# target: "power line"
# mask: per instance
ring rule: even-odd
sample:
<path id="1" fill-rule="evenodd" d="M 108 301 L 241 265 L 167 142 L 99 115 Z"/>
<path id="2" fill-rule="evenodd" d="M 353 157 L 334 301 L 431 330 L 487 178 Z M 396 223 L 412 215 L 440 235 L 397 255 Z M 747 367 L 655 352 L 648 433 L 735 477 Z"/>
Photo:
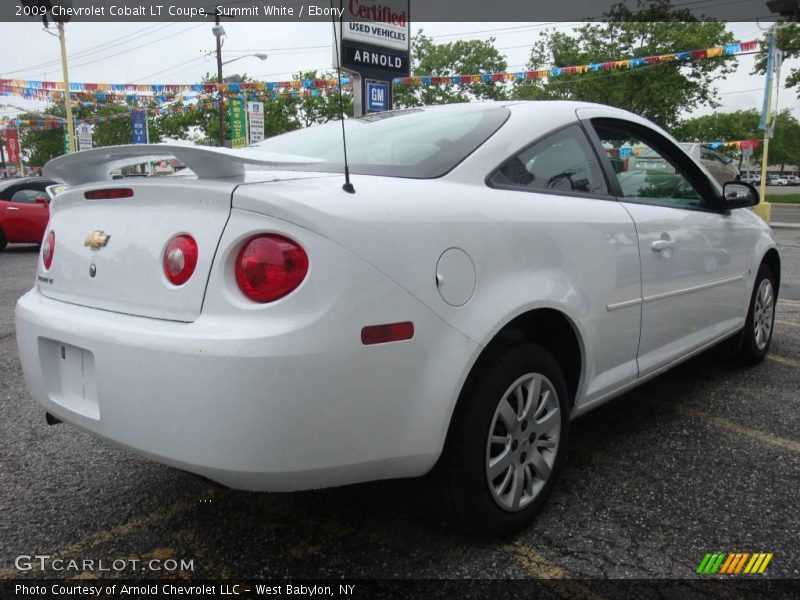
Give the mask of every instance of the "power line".
<path id="1" fill-rule="evenodd" d="M 205 59 L 207 55 L 202 55 L 177 64 L 166 68 L 160 71 L 146 75 L 136 79 L 130 80 L 129 83 L 136 83 L 149 78 L 171 71 L 187 64 L 196 62 L 196 61 Z"/>
<path id="2" fill-rule="evenodd" d="M 188 28 L 178 33 L 154 40 L 147 43 L 112 54 L 104 56 L 99 58 L 75 65 L 69 65 L 73 69 L 103 61 L 123 54 L 126 54 L 135 50 L 161 42 L 168 39 L 171 39 L 195 29 L 199 27 L 207 25 L 207 23 L 203 22 Z"/>
<path id="3" fill-rule="evenodd" d="M 70 59 L 84 58 L 92 54 L 103 51 L 109 47 L 118 45 L 125 42 L 126 39 L 134 37 L 145 37 L 168 27 L 178 24 L 176 21 L 171 23 L 158 23 L 147 27 L 143 29 L 126 35 L 111 41 L 105 42 L 81 51 L 76 52 L 69 55 Z M 34 71 L 43 68 L 56 66 L 60 64 L 60 59 L 56 59 L 27 67 L 3 72 L 7 74 L 11 74 L 29 71 Z"/>

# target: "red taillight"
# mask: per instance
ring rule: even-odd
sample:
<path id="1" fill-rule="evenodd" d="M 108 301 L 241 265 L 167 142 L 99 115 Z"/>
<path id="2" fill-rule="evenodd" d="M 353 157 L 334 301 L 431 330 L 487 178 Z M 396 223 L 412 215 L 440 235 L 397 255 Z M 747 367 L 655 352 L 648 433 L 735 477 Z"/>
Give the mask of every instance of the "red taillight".
<path id="1" fill-rule="evenodd" d="M 364 327 L 361 332 L 361 338 L 362 344 L 367 345 L 377 344 L 411 339 L 414 334 L 414 327 L 412 322 L 402 322 L 398 323 L 376 325 Z"/>
<path id="2" fill-rule="evenodd" d="M 169 281 L 176 286 L 185 283 L 192 275 L 196 267 L 198 256 L 198 248 L 194 239 L 188 235 L 179 235 L 171 240 L 164 251 L 163 262 L 164 273 Z"/>
<path id="3" fill-rule="evenodd" d="M 132 188 L 108 188 L 106 189 L 92 190 L 84 192 L 84 198 L 91 200 L 113 199 L 128 198 L 133 197 L 134 193 Z"/>
<path id="4" fill-rule="evenodd" d="M 42 255 L 43 265 L 46 270 L 49 270 L 53 260 L 55 244 L 55 234 L 53 230 L 51 230 L 46 237 L 42 245 Z"/>
<path id="5" fill-rule="evenodd" d="M 236 260 L 235 273 L 237 284 L 244 295 L 255 302 L 266 303 L 282 298 L 298 287 L 304 279 L 308 271 L 308 256 L 302 247 L 288 238 L 274 234 L 265 234 L 250 239 L 241 249 Z"/>

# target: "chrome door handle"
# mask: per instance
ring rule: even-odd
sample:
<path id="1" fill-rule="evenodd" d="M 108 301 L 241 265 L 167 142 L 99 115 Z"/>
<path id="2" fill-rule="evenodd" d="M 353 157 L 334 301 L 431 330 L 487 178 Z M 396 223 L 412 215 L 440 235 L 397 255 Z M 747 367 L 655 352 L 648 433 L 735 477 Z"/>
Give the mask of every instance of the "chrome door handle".
<path id="1" fill-rule="evenodd" d="M 6 210 L 9 211 L 17 211 L 20 209 L 17 207 L 6 207 Z"/>
<path id="2" fill-rule="evenodd" d="M 671 250 L 675 247 L 675 242 L 671 240 L 657 240 L 651 243 L 651 249 L 655 252 L 663 252 L 667 250 Z"/>

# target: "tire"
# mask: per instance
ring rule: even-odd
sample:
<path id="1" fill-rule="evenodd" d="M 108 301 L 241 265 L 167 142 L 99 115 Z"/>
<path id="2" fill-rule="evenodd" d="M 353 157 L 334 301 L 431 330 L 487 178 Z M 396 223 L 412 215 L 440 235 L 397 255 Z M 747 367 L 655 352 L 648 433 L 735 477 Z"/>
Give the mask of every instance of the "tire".
<path id="1" fill-rule="evenodd" d="M 483 537 L 507 536 L 525 528 L 544 505 L 561 468 L 569 425 L 569 406 L 567 389 L 562 372 L 552 355 L 537 344 L 521 344 L 499 353 L 487 367 L 470 379 L 459 400 L 442 457 L 434 471 L 434 480 L 447 515 L 461 531 Z M 519 388 L 525 400 L 520 411 L 517 392 Z M 533 399 L 538 381 L 539 394 Z M 490 477 L 490 465 L 495 467 Z"/>
<path id="2" fill-rule="evenodd" d="M 736 362 L 746 365 L 754 365 L 760 363 L 768 352 L 774 327 L 775 305 L 777 300 L 775 276 L 767 265 L 762 264 L 757 274 L 746 321 L 742 334 L 740 347 L 733 357 Z"/>
<path id="3" fill-rule="evenodd" d="M 1 228 L 0 230 L 0 252 L 4 250 L 7 244 L 7 240 Z"/>

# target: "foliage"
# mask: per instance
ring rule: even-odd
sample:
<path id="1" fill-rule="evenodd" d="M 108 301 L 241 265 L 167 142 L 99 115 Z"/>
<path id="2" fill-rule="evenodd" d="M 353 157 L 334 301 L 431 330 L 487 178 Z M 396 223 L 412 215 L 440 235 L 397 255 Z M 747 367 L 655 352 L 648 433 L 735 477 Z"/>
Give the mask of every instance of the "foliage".
<path id="1" fill-rule="evenodd" d="M 460 40 L 436 45 L 421 29 L 412 39 L 412 72 L 416 75 L 449 76 L 460 74 L 477 74 L 506 71 L 507 67 L 506 59 L 494 46 L 494 37 L 487 40 Z M 478 84 L 460 85 L 449 84 L 430 86 L 394 85 L 394 106 L 398 108 L 403 107 L 464 102 L 476 99 L 485 100 L 498 100 L 507 98 L 507 91 L 505 85 L 496 83 L 482 83 Z"/>
<path id="2" fill-rule="evenodd" d="M 714 80 L 735 70 L 735 58 L 719 58 L 684 62 L 670 61 L 637 67 L 576 74 L 563 74 L 545 81 L 516 82 L 513 96 L 520 99 L 543 98 L 589 101 L 619 107 L 641 115 L 665 127 L 675 125 L 680 114 L 703 105 L 716 107 Z M 606 22 L 587 24 L 570 33 L 550 30 L 542 33 L 532 49 L 528 66 L 537 69 L 551 66 L 562 67 L 657 55 L 721 45 L 735 40 L 723 23 L 711 21 L 699 22 L 688 9 L 673 9 L 668 0 L 653 0 L 642 10 L 633 12 L 623 4 L 618 4 L 608 13 Z"/>
<path id="3" fill-rule="evenodd" d="M 760 113 L 755 109 L 701 116 L 684 121 L 673 129 L 673 134 L 679 139 L 689 141 L 695 140 L 704 141 L 742 140 L 763 139 L 763 131 L 758 128 Z M 788 109 L 778 113 L 776 120 L 775 135 L 770 141 L 768 159 L 770 165 L 783 165 L 800 165 L 800 123 Z M 754 158 L 759 161 L 764 147 L 760 146 L 754 152 Z"/>
<path id="4" fill-rule="evenodd" d="M 800 57 L 800 24 L 794 23 L 783 23 L 778 26 L 776 44 L 779 49 L 783 51 L 783 60 Z M 766 71 L 768 44 L 769 32 L 764 34 L 763 38 L 756 61 L 753 73 L 764 74 Z M 800 84 L 800 68 L 795 67 L 790 69 L 785 85 L 787 88 L 796 87 Z M 797 93 L 800 97 L 800 86 Z"/>
<path id="5" fill-rule="evenodd" d="M 340 101 L 338 93 L 320 93 L 319 95 L 303 96 L 298 100 L 284 99 L 285 102 L 295 106 L 296 111 L 294 120 L 297 126 L 305 127 L 338 119 L 340 114 Z M 294 76 L 294 80 L 315 79 L 336 79 L 336 73 L 326 73 L 320 74 L 316 71 L 300 72 Z M 354 110 L 352 94 L 344 93 L 342 97 L 343 110 L 346 116 L 353 116 Z"/>
<path id="6" fill-rule="evenodd" d="M 247 100 L 264 102 L 265 136 L 269 137 L 299 128 L 339 118 L 340 103 L 338 94 L 324 93 L 293 98 L 285 96 L 274 97 L 269 90 L 247 92 Z M 219 122 L 219 110 L 211 105 L 213 98 L 204 97 L 194 104 L 184 103 L 179 111 L 171 110 L 152 116 L 156 111 L 157 103 L 148 105 L 150 142 L 155 143 L 168 139 L 190 140 L 198 144 L 214 145 L 218 144 Z M 29 164 L 38 166 L 63 153 L 63 128 L 40 130 L 21 128 L 21 144 Z M 132 143 L 132 127 L 130 118 L 121 118 L 93 125 L 93 139 L 95 147 Z M 131 107 L 113 104 L 88 106 L 74 104 L 73 113 L 76 122 L 98 117 L 131 112 Z M 49 116 L 63 118 L 65 113 L 63 105 L 54 104 L 45 109 L 47 114 L 31 113 L 20 115 L 19 119 L 41 119 Z M 295 80 L 329 78 L 333 76 L 328 73 L 319 74 L 315 70 L 296 74 Z M 225 78 L 226 83 L 244 83 L 254 81 L 249 76 L 236 74 Z M 343 101 L 345 115 L 353 115 L 353 102 L 350 94 L 344 94 Z M 214 75 L 208 74 L 202 79 L 204 83 L 217 81 Z"/>
<path id="7" fill-rule="evenodd" d="M 64 132 L 67 125 L 63 127 L 41 130 L 21 128 L 21 148 L 27 159 L 27 163 L 33 166 L 41 166 L 51 159 L 64 153 Z M 102 146 L 131 143 L 132 135 L 131 121 L 127 117 L 93 125 L 94 146 Z M 72 112 L 76 127 L 80 122 L 94 118 L 129 112 L 129 108 L 123 106 L 109 105 L 89 106 L 73 103 Z M 63 104 L 54 104 L 47 107 L 42 113 L 36 112 L 24 113 L 17 117 L 23 120 L 32 120 L 54 118 L 65 118 L 66 112 Z M 151 141 L 160 141 L 159 133 L 151 131 Z"/>

